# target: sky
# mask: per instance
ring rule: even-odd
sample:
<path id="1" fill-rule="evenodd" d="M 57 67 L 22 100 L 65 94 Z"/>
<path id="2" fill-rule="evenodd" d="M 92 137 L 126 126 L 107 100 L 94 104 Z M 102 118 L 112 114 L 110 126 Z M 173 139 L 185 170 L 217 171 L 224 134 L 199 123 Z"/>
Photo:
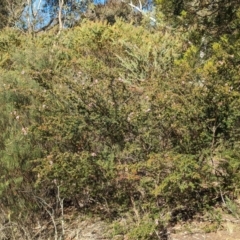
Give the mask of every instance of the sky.
<path id="1" fill-rule="evenodd" d="M 16 24 L 21 28 L 28 28 L 28 21 L 27 21 L 30 17 L 31 21 L 34 21 L 34 19 L 32 15 L 32 11 L 37 17 L 35 19 L 36 23 L 34 29 L 37 30 L 47 25 L 51 19 L 51 11 L 50 7 L 48 10 L 46 7 L 46 5 L 44 9 L 44 5 L 46 4 L 46 0 L 33 0 L 33 9 L 32 9 L 27 6 L 24 12 L 23 13 L 22 20 L 21 24 Z M 97 4 L 102 4 L 107 1 L 105 0 L 94 0 L 94 3 Z M 79 13 L 74 15 L 72 19 L 78 19 L 80 15 Z M 87 1 L 85 0 L 75 0 L 75 2 L 80 3 L 83 1 Z M 144 11 L 150 11 L 146 9 L 145 9 Z"/>
<path id="2" fill-rule="evenodd" d="M 50 9 L 44 9 L 44 5 L 46 4 L 46 0 L 33 0 L 33 9 L 29 8 L 29 6 L 26 6 L 26 8 L 24 12 L 23 13 L 22 20 L 20 25 L 18 24 L 20 26 L 24 28 L 28 26 L 27 21 L 28 21 L 28 17 L 32 20 L 34 19 L 32 13 L 36 14 L 37 18 L 36 16 L 37 23 L 35 26 L 35 30 L 36 30 L 48 24 L 51 18 L 51 14 Z M 107 0 L 95 0 L 94 2 L 97 4 L 101 4 L 105 2 Z M 82 1 L 85 1 L 83 0 L 77 0 L 75 1 L 79 3 Z M 77 19 L 77 16 L 76 17 Z"/>

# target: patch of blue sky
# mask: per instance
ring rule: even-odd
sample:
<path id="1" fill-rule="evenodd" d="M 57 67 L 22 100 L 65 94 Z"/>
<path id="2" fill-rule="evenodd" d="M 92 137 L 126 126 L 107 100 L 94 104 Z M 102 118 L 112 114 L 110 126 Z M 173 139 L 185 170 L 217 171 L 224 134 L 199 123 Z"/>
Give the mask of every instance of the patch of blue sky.
<path id="1" fill-rule="evenodd" d="M 27 5 L 24 10 L 21 19 L 17 24 L 16 22 L 16 26 L 23 29 L 28 29 L 30 25 L 36 30 L 40 29 L 49 24 L 49 23 L 53 18 L 57 17 L 53 15 L 55 14 L 56 16 L 57 11 L 56 11 L 58 7 L 56 6 L 55 8 L 46 2 L 46 0 L 33 0 L 33 2 L 31 6 Z M 67 19 L 68 15 L 70 20 L 72 21 L 77 21 L 80 17 L 82 12 L 86 11 L 85 10 L 84 6 L 86 6 L 87 0 L 74 0 L 76 1 L 71 1 L 67 7 L 66 5 L 63 11 L 63 14 L 66 18 Z M 153 2 L 152 0 L 148 0 L 148 4 L 145 5 L 147 6 L 142 6 L 142 7 L 141 11 L 145 13 L 153 11 L 152 10 Z M 108 0 L 94 0 L 94 4 L 103 4 Z M 74 6 L 78 8 L 78 11 L 71 11 L 72 4 L 74 4 Z M 69 19 L 69 23 L 68 21 L 66 21 L 66 26 L 64 27 L 68 27 L 71 23 Z M 136 10 L 140 6 L 141 2 L 141 0 L 139 0 L 139 6 L 133 10 Z"/>

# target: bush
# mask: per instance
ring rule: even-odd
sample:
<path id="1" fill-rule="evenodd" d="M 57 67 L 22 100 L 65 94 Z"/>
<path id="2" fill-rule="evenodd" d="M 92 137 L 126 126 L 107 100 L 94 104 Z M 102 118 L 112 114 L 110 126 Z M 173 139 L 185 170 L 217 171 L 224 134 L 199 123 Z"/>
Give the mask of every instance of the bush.
<path id="1" fill-rule="evenodd" d="M 50 202 L 54 206 L 56 199 L 56 191 L 60 189 L 60 193 L 66 204 L 75 202 L 77 206 L 91 207 L 92 212 L 100 212 L 115 217 L 131 207 L 136 208 L 141 216 L 148 212 L 159 213 L 161 205 L 165 213 L 171 211 L 170 221 L 179 218 L 185 219 L 207 207 L 214 205 L 224 197 L 233 198 L 239 191 L 239 166 L 238 162 L 239 122 L 238 108 L 239 104 L 238 71 L 237 60 L 232 57 L 233 49 L 239 49 L 238 41 L 229 44 L 226 37 L 213 44 L 209 56 L 203 60 L 199 57 L 199 48 L 192 45 L 185 49 L 188 36 L 168 30 L 164 32 L 158 31 L 151 33 L 142 27 L 135 27 L 129 24 L 118 21 L 112 26 L 103 23 L 83 22 L 81 26 L 69 29 L 56 36 L 50 32 L 39 35 L 32 41 L 14 31 L 5 37 L 1 49 L 1 55 L 6 61 L 1 62 L 1 103 L 2 114 L 0 127 L 4 133 L 1 138 L 1 170 L 4 182 L 1 186 L 1 195 L 8 200 L 28 188 L 27 196 L 36 202 L 36 196 Z M 151 224 L 145 226 L 148 232 L 153 229 Z M 138 228 L 134 234 L 144 236 Z M 12 50 L 15 45 L 20 51 Z"/>

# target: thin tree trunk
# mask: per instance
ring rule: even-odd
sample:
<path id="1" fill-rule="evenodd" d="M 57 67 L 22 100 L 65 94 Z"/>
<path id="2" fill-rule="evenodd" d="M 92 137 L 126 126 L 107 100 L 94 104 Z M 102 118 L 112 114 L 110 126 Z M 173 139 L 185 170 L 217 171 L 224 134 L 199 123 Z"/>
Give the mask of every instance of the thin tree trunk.
<path id="1" fill-rule="evenodd" d="M 59 34 L 63 28 L 62 15 L 62 11 L 64 3 L 64 0 L 59 0 L 59 10 L 58 14 L 59 24 Z"/>

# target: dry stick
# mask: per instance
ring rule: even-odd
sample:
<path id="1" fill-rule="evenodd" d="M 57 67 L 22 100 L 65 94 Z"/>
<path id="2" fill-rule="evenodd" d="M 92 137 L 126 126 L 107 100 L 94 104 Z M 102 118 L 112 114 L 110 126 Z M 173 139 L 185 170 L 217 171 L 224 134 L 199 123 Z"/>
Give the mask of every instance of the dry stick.
<path id="1" fill-rule="evenodd" d="M 43 199 L 39 197 L 35 196 L 35 198 L 39 199 L 41 202 L 41 203 L 45 210 L 49 215 L 51 219 L 54 226 L 55 234 L 55 240 L 58 240 L 58 233 L 56 223 L 54 217 L 54 210 L 52 209 L 53 210 L 52 214 L 47 208 L 47 207 L 52 208 L 48 203 L 45 203 L 47 202 Z"/>
<path id="2" fill-rule="evenodd" d="M 57 198 L 59 202 L 61 210 L 61 219 L 62 233 L 62 237 L 64 238 L 65 231 L 64 228 L 64 208 L 63 206 L 64 198 L 61 199 L 60 196 L 60 185 L 57 186 L 58 191 L 57 194 Z"/>
<path id="3" fill-rule="evenodd" d="M 219 188 L 222 201 L 223 201 L 224 205 L 233 215 L 234 216 L 235 215 L 231 208 L 229 207 L 227 206 L 229 205 L 227 205 L 222 193 L 221 188 Z"/>
<path id="4" fill-rule="evenodd" d="M 133 210 L 137 218 L 138 224 L 140 224 L 140 218 L 139 213 L 136 207 L 135 202 L 132 196 L 130 198 L 133 206 Z"/>
<path id="5" fill-rule="evenodd" d="M 10 228 L 12 233 L 13 231 L 12 230 L 15 225 L 18 229 L 21 229 L 24 234 L 24 235 L 26 238 L 24 239 L 29 239 L 30 240 L 31 239 L 28 232 L 27 232 L 25 228 L 17 223 L 13 222 L 11 222 L 8 224 L 10 225 L 5 228 Z M 15 239 L 16 239 L 14 235 L 13 237 Z"/>
<path id="6" fill-rule="evenodd" d="M 222 201 L 226 207 L 226 202 L 225 201 L 222 193 L 221 188 L 219 188 Z"/>

